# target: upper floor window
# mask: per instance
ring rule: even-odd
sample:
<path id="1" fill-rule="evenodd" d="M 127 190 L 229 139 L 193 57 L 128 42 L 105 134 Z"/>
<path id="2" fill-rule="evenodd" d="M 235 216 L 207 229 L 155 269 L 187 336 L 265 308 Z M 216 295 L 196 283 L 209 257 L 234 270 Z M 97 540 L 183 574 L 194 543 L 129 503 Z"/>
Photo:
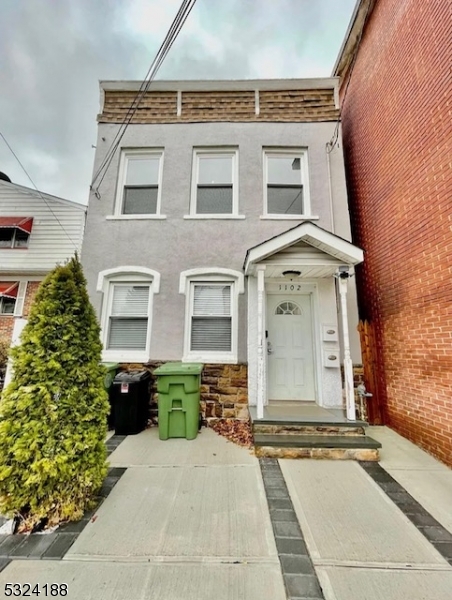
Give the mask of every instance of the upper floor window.
<path id="1" fill-rule="evenodd" d="M 33 223 L 33 217 L 0 217 L 0 248 L 10 249 L 13 248 L 27 248 Z"/>
<path id="2" fill-rule="evenodd" d="M 121 155 L 115 215 L 160 215 L 163 150 L 125 150 Z"/>
<path id="3" fill-rule="evenodd" d="M 194 154 L 192 185 L 192 195 L 190 209 L 190 214 L 208 217 L 234 216 L 238 214 L 238 155 L 237 150 L 227 150 L 213 149 L 211 150 L 196 150 Z"/>
<path id="4" fill-rule="evenodd" d="M 296 151 L 270 150 L 264 152 L 265 200 L 265 215 L 272 216 L 276 218 L 296 218 L 310 214 L 309 185 L 307 167 L 307 152 L 303 150 Z"/>

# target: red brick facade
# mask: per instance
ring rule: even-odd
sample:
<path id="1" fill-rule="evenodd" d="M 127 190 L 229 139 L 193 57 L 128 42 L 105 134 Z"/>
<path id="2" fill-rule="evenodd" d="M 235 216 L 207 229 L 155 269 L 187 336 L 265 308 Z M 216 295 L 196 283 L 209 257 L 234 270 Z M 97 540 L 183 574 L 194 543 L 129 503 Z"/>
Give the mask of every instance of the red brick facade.
<path id="1" fill-rule="evenodd" d="M 12 315 L 0 315 L 0 341 L 4 341 L 10 344 L 12 337 L 15 317 Z M 28 282 L 24 301 L 23 312 L 23 317 L 25 318 L 29 315 L 30 308 L 40 284 L 40 282 Z"/>
<path id="2" fill-rule="evenodd" d="M 371 13 L 362 38 L 348 91 L 343 102 L 342 125 L 354 242 L 365 250 L 365 261 L 357 275 L 360 317 L 369 320 L 375 328 L 378 354 L 377 391 L 386 424 L 452 466 L 452 101 L 452 16 L 450 2 L 439 0 L 403 0 L 379 0 Z"/>

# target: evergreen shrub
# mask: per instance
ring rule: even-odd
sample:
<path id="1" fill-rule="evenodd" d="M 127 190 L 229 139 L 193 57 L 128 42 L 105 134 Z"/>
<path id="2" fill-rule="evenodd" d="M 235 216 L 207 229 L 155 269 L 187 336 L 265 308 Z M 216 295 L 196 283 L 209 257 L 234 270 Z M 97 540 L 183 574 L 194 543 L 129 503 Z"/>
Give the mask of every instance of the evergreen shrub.
<path id="1" fill-rule="evenodd" d="M 100 365 L 101 355 L 100 329 L 86 290 L 86 281 L 77 255 L 64 265 L 56 267 L 45 279 L 39 288 L 21 337 L 21 344 L 12 349 L 13 373 L 12 381 L 2 393 L 0 404 L 0 514 L 21 519 L 22 529 L 30 529 L 43 522 L 53 525 L 63 521 L 80 519 L 85 509 L 90 507 L 106 475 L 107 469 L 105 441 L 109 406 L 103 383 L 105 369 Z"/>

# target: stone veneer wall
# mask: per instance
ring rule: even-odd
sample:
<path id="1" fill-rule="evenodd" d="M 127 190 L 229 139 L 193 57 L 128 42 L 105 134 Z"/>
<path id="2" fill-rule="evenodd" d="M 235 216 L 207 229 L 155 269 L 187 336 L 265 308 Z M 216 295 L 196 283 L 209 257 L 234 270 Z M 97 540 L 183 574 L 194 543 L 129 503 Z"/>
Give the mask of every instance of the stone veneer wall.
<path id="1" fill-rule="evenodd" d="M 205 364 L 201 377 L 201 410 L 203 421 L 212 421 L 217 419 L 226 418 L 245 420 L 249 419 L 248 404 L 248 387 L 247 364 Z M 153 361 L 146 364 L 136 363 L 120 364 L 120 370 L 135 369 L 147 369 L 152 374 L 157 367 L 163 364 L 163 361 Z M 153 377 L 151 392 L 151 415 L 157 415 L 158 397 L 156 386 L 156 381 Z"/>

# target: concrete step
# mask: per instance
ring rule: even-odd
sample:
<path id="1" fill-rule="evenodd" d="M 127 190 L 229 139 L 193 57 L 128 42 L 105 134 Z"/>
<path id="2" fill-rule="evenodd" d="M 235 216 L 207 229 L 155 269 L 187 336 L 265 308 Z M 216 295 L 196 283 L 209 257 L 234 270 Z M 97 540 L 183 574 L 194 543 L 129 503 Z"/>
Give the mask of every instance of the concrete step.
<path id="1" fill-rule="evenodd" d="M 317 435 L 336 436 L 365 436 L 365 424 L 347 423 L 334 424 L 330 423 L 294 422 L 281 422 L 263 423 L 256 420 L 253 424 L 253 431 L 255 434 L 284 435 L 308 435 L 313 436 Z"/>
<path id="2" fill-rule="evenodd" d="M 254 435 L 255 454 L 259 457 L 288 458 L 312 458 L 364 460 L 375 461 L 379 460 L 379 452 L 381 443 L 367 436 L 333 435 L 301 435 L 265 434 L 259 433 Z"/>

